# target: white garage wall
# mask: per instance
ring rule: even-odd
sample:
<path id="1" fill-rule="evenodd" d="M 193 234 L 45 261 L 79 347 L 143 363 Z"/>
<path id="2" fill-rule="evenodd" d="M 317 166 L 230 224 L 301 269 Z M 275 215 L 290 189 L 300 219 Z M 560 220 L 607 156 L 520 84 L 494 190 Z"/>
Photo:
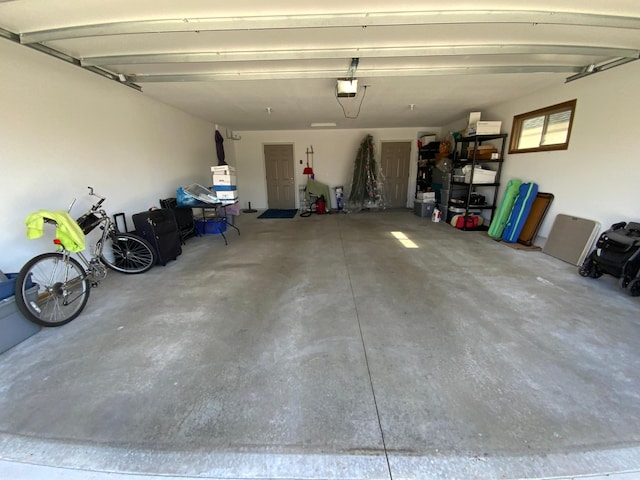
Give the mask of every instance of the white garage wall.
<path id="1" fill-rule="evenodd" d="M 25 236 L 24 219 L 30 212 L 40 209 L 66 209 L 74 197 L 79 198 L 71 214 L 78 217 L 89 205 L 87 185 L 108 198 L 104 205 L 108 213 L 125 212 L 129 215 L 158 205 L 158 199 L 175 195 L 176 187 L 195 182 L 210 185 L 210 165 L 217 164 L 213 134 L 213 125 L 148 98 L 134 90 L 6 40 L 0 40 L 0 57 L 3 63 L 0 78 L 0 103 L 2 107 L 0 118 L 0 164 L 2 171 L 0 213 L 3 227 L 0 231 L 0 269 L 6 272 L 18 270 L 35 253 L 52 250 L 53 228 L 43 239 L 28 241 Z M 233 163 L 233 146 L 226 142 L 228 162 Z M 128 216 L 129 228 L 133 224 Z"/>
<path id="2" fill-rule="evenodd" d="M 504 132 L 511 132 L 513 116 L 577 98 L 577 102 L 569 148 L 563 151 L 507 155 L 504 163 L 500 199 L 508 179 L 517 178 L 538 183 L 540 191 L 554 193 L 555 199 L 540 230 L 540 237 L 547 237 L 557 214 L 561 213 L 596 220 L 602 224 L 602 231 L 617 221 L 640 221 L 640 136 L 638 132 L 640 105 L 638 89 L 640 82 L 640 61 L 629 64 L 549 89 L 542 90 L 482 112 L 482 118 L 488 120 L 502 120 Z M 447 131 L 461 128 L 467 124 L 466 119 L 442 130 Z"/>
<path id="3" fill-rule="evenodd" d="M 267 208 L 266 176 L 263 145 L 268 144 L 293 144 L 296 176 L 295 181 L 297 193 L 298 186 L 306 183 L 306 176 L 302 174 L 307 158 L 305 151 L 313 145 L 313 167 L 316 180 L 328 185 L 331 190 L 331 204 L 334 209 L 336 204 L 333 188 L 340 185 L 345 186 L 345 192 L 349 191 L 353 168 L 359 145 L 368 133 L 373 135 L 376 148 L 376 159 L 379 159 L 380 148 L 383 141 L 410 141 L 412 145 L 411 168 L 409 176 L 409 184 L 407 204 L 402 206 L 412 206 L 415 189 L 415 180 L 417 169 L 417 138 L 425 132 L 440 134 L 440 127 L 423 127 L 419 128 L 324 130 L 262 131 L 251 131 L 239 132 L 243 138 L 236 144 L 236 154 L 238 174 L 238 184 L 240 203 L 244 209 L 250 201 L 253 208 Z"/>

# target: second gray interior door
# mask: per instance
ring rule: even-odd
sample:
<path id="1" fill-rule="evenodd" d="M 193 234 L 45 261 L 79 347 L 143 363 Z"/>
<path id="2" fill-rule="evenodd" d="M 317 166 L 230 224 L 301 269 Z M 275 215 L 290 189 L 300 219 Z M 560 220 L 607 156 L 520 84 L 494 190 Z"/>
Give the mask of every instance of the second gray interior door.
<path id="1" fill-rule="evenodd" d="M 381 169 L 385 178 L 384 190 L 387 202 L 393 207 L 405 207 L 407 203 L 407 197 L 411 148 L 411 142 L 382 142 L 381 151 Z"/>
<path id="2" fill-rule="evenodd" d="M 267 187 L 267 199 L 269 208 L 278 209 L 295 209 L 295 199 L 293 144 L 286 144 L 284 145 L 264 145 L 265 164 Z"/>

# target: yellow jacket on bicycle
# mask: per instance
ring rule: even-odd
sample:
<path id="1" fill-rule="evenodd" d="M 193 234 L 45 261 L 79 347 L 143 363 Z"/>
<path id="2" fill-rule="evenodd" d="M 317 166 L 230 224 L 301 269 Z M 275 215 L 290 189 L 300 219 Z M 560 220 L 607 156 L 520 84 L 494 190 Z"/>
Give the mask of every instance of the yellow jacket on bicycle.
<path id="1" fill-rule="evenodd" d="M 85 249 L 85 236 L 82 230 L 77 223 L 67 212 L 62 210 L 57 211 L 39 210 L 28 215 L 25 221 L 27 228 L 27 238 L 34 239 L 43 236 L 45 219 L 51 220 L 55 222 L 57 226 L 56 231 L 56 238 L 59 239 L 62 245 L 58 245 L 59 250 L 63 248 L 71 252 L 79 252 Z"/>

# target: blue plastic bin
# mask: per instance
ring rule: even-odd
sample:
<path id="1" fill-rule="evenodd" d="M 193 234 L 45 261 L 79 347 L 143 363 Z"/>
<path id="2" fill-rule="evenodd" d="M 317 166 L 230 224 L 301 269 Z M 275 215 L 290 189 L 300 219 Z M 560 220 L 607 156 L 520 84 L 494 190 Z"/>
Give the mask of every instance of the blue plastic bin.
<path id="1" fill-rule="evenodd" d="M 227 226 L 226 219 L 222 218 L 208 218 L 204 219 L 197 219 L 195 223 L 196 223 L 196 232 L 201 235 L 205 234 L 220 234 L 226 232 Z"/>

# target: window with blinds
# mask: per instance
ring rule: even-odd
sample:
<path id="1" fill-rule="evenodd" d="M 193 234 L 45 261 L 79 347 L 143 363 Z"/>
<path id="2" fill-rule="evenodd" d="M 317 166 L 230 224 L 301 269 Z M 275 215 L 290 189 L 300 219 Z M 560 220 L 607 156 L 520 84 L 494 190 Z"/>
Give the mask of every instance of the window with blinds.
<path id="1" fill-rule="evenodd" d="M 570 101 L 515 116 L 513 122 L 510 144 L 509 153 L 519 153 L 567 149 L 576 105 L 576 99 Z"/>

